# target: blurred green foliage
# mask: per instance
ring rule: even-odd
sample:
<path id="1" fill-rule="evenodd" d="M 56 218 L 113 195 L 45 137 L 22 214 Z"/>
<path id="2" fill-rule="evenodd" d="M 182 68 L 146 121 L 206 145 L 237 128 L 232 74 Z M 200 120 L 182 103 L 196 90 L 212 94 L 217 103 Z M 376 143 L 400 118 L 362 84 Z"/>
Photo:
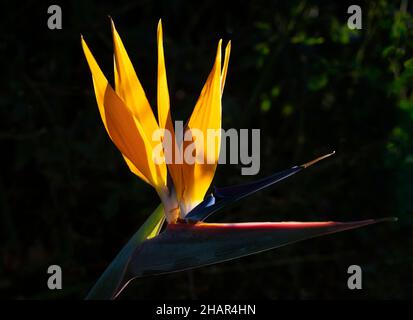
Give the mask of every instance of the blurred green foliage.
<path id="1" fill-rule="evenodd" d="M 3 164 L 0 179 L 1 242 L 0 287 L 1 296 L 12 298 L 83 298 L 117 252 L 159 203 L 155 192 L 129 172 L 120 155 L 107 136 L 98 114 L 89 71 L 81 51 L 79 35 L 83 34 L 108 78 L 112 79 L 112 47 L 108 13 L 113 17 L 152 105 L 156 102 L 156 25 L 159 18 L 163 19 L 166 59 L 172 110 L 175 119 L 187 120 L 211 67 L 218 38 L 232 41 L 232 53 L 223 101 L 223 128 L 261 128 L 261 176 L 304 162 L 333 149 L 337 151 L 336 157 L 212 217 L 209 221 L 349 220 L 398 215 L 399 223 L 382 225 L 309 241 L 227 263 L 182 273 L 138 280 L 125 291 L 123 298 L 303 298 L 413 298 L 413 287 L 410 276 L 413 256 L 411 230 L 413 222 L 413 4 L 407 0 L 362 2 L 363 30 L 350 30 L 347 26 L 347 3 L 307 1 L 198 2 L 177 0 L 173 1 L 119 1 L 115 2 L 85 1 L 62 5 L 63 30 L 47 29 L 47 7 L 35 1 L 4 5 L 0 46 L 3 53 L 2 84 L 0 98 L 0 138 Z M 240 166 L 222 165 L 217 170 L 215 185 L 228 185 L 248 181 L 255 177 L 240 176 Z M 57 263 L 63 267 L 63 291 L 48 291 L 46 267 Z M 360 264 L 364 271 L 363 290 L 356 292 L 347 289 L 347 266 Z"/>

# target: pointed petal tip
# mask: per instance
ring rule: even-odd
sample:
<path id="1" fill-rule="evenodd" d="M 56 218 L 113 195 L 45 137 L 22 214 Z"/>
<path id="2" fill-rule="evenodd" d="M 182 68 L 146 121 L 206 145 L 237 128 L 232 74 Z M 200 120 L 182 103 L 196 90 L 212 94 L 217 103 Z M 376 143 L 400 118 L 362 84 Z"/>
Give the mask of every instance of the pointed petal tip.
<path id="1" fill-rule="evenodd" d="M 88 56 L 92 56 L 91 57 L 93 61 L 94 59 L 88 45 L 85 40 L 82 34 L 81 35 L 81 44 L 84 54 L 85 54 L 88 61 L 89 63 Z"/>
<path id="2" fill-rule="evenodd" d="M 157 32 L 158 42 L 160 39 L 163 35 L 162 25 L 162 21 L 160 18 L 157 26 Z"/>
<path id="3" fill-rule="evenodd" d="M 398 218 L 396 217 L 384 217 L 382 218 L 374 218 L 358 221 L 353 221 L 356 223 L 361 223 L 367 225 L 379 223 L 386 222 L 397 222 L 398 220 Z M 353 223 L 351 222 L 346 222 L 349 223 Z"/>
<path id="4" fill-rule="evenodd" d="M 116 31 L 115 24 L 111 16 L 108 16 L 110 20 L 111 25 L 111 29 L 112 33 L 115 33 Z"/>
<path id="5" fill-rule="evenodd" d="M 300 166 L 300 167 L 305 168 L 307 168 L 322 160 L 327 158 L 335 154 L 335 151 L 332 151 L 332 152 L 325 155 L 319 157 L 315 159 L 301 165 Z"/>
<path id="6" fill-rule="evenodd" d="M 80 34 L 81 46 L 84 53 L 86 54 L 87 51 L 89 51 L 89 49 L 82 34 Z"/>
<path id="7" fill-rule="evenodd" d="M 84 49 L 88 50 L 88 47 L 84 38 L 82 34 L 80 34 L 81 45 L 83 50 L 86 50 Z"/>
<path id="8" fill-rule="evenodd" d="M 218 43 L 216 56 L 216 60 L 220 61 L 221 64 L 222 56 L 222 39 L 220 39 Z"/>
<path id="9" fill-rule="evenodd" d="M 119 38 L 119 35 L 116 28 L 114 20 L 109 15 L 111 26 L 112 37 L 115 42 L 115 38 Z"/>

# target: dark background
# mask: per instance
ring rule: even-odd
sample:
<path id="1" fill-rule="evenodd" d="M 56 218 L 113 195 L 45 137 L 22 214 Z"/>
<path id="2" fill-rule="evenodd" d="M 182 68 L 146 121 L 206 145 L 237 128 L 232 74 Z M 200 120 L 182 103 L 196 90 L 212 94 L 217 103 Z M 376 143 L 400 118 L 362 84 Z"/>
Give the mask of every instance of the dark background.
<path id="1" fill-rule="evenodd" d="M 47 8 L 52 4 L 35 1 L 2 4 L 0 43 L 1 56 L 0 119 L 1 168 L 0 185 L 0 297 L 16 299 L 82 299 L 122 246 L 159 203 L 154 190 L 130 173 L 120 154 L 108 138 L 98 113 L 89 70 L 80 47 L 81 32 L 109 79 L 113 78 L 112 42 L 108 15 L 112 16 L 152 105 L 156 106 L 156 28 L 159 17 L 163 19 L 166 59 L 172 111 L 175 120 L 187 120 L 212 65 L 218 39 L 232 40 L 232 51 L 223 102 L 223 128 L 261 128 L 261 177 L 333 150 L 338 151 L 334 157 L 266 191 L 259 193 L 212 217 L 209 221 L 233 221 L 332 220 L 345 221 L 392 216 L 400 217 L 398 222 L 378 225 L 307 241 L 234 261 L 181 273 L 136 280 L 124 292 L 120 298 L 153 299 L 211 298 L 324 299 L 346 298 L 365 299 L 413 298 L 412 266 L 413 160 L 413 3 L 409 1 L 354 1 L 363 9 L 363 30 L 347 29 L 348 4 L 310 1 L 179 1 L 118 1 L 114 4 L 100 1 L 80 1 L 70 4 L 62 3 L 63 30 L 49 30 Z M 218 168 L 214 185 L 229 185 L 254 179 L 240 174 L 240 166 L 223 165 Z M 347 267 L 354 263 L 363 268 L 363 291 L 347 290 Z M 47 290 L 47 266 L 57 264 L 63 268 L 63 291 Z"/>

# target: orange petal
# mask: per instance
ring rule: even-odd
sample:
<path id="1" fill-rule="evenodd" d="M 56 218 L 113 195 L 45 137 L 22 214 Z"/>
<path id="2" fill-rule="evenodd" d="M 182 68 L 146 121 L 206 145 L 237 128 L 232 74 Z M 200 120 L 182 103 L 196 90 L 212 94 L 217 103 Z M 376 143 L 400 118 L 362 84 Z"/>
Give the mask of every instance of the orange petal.
<path id="1" fill-rule="evenodd" d="M 227 73 L 228 66 L 229 62 L 231 47 L 231 41 L 229 41 L 226 47 L 225 52 L 224 63 L 222 72 L 221 83 L 221 94 L 222 94 L 224 89 Z"/>
<path id="2" fill-rule="evenodd" d="M 82 46 L 91 71 L 97 102 L 101 117 L 111 139 L 124 156 L 127 163 L 131 170 L 154 187 L 158 189 L 165 185 L 166 177 L 166 165 L 155 165 L 152 159 L 152 147 L 145 135 L 142 127 L 130 110 L 118 96 L 108 82 L 82 37 Z"/>
<path id="3" fill-rule="evenodd" d="M 220 141 L 220 132 L 216 131 L 221 129 L 221 48 L 222 40 L 220 40 L 218 46 L 215 62 L 211 72 L 203 88 L 187 126 L 187 130 L 200 130 L 203 134 L 203 141 L 196 142 L 196 155 L 202 158 L 204 163 L 200 163 L 188 164 L 184 158 L 183 173 L 185 184 L 185 188 L 183 196 L 183 202 L 181 202 L 181 215 L 183 216 L 199 203 L 202 201 L 213 179 L 219 157 Z M 208 142 L 208 130 L 215 130 L 217 137 L 210 145 Z M 185 149 L 191 142 L 184 142 Z"/>
<path id="4" fill-rule="evenodd" d="M 113 21 L 111 20 L 113 38 L 114 52 L 114 63 L 115 85 L 115 89 L 117 94 L 123 101 L 128 108 L 141 125 L 148 140 L 153 146 L 157 144 L 157 142 L 152 140 L 152 135 L 159 127 L 154 116 L 152 109 L 148 101 L 144 91 L 119 35 L 116 30 Z"/>
<path id="5" fill-rule="evenodd" d="M 172 146 L 170 146 L 164 150 L 166 159 L 171 159 L 172 163 L 168 164 L 168 168 L 174 183 L 176 193 L 179 200 L 182 195 L 182 191 L 183 187 L 182 182 L 182 168 L 180 164 L 175 164 L 175 134 L 170 112 L 170 103 L 164 55 L 163 40 L 162 22 L 159 20 L 157 32 L 158 58 L 158 71 L 157 94 L 158 120 L 160 128 L 169 131 L 171 138 Z"/>

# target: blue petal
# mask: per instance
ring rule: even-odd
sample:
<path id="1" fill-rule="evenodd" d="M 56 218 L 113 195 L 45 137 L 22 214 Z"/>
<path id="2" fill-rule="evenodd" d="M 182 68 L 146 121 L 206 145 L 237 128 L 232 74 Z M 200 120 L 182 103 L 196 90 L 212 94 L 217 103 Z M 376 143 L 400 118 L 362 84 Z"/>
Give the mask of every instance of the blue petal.
<path id="1" fill-rule="evenodd" d="M 212 214 L 224 207 L 256 192 L 281 181 L 319 161 L 333 154 L 333 152 L 304 164 L 299 166 L 295 166 L 291 168 L 274 174 L 256 181 L 240 185 L 220 188 L 214 187 L 213 193 L 207 196 L 203 202 L 202 202 L 187 214 L 185 218 L 186 221 L 203 221 Z"/>

